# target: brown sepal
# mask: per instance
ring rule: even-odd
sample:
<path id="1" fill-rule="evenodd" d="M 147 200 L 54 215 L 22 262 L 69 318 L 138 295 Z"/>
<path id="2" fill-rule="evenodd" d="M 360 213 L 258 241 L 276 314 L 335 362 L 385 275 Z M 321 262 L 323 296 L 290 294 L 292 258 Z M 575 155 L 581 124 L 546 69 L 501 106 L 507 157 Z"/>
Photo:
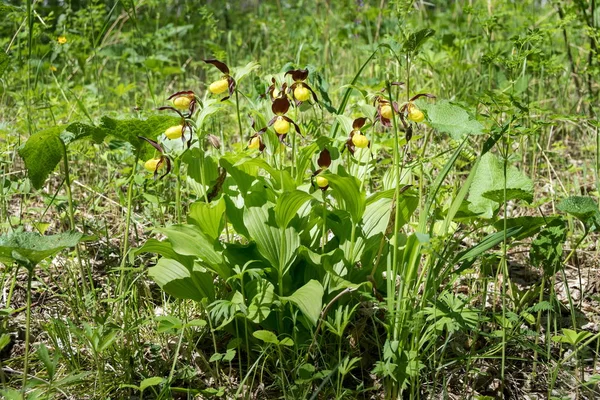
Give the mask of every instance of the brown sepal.
<path id="1" fill-rule="evenodd" d="M 282 115 L 286 113 L 289 109 L 290 104 L 287 98 L 283 97 L 278 97 L 273 101 L 272 106 L 272 110 L 274 114 L 278 115 Z"/>
<path id="2" fill-rule="evenodd" d="M 210 59 L 208 60 L 203 60 L 205 63 L 212 64 L 224 74 L 229 75 L 230 71 L 227 65 L 224 63 L 218 60 L 214 59 Z"/>
<path id="3" fill-rule="evenodd" d="M 331 156 L 329 150 L 326 148 L 321 151 L 321 152 L 317 161 L 318 166 L 321 168 L 328 168 L 331 164 Z"/>
<path id="4" fill-rule="evenodd" d="M 292 78 L 295 82 L 302 81 L 306 80 L 308 76 L 309 72 L 307 69 L 299 69 L 297 70 L 291 70 L 286 72 L 285 75 L 286 76 L 291 74 Z"/>
<path id="5" fill-rule="evenodd" d="M 352 127 L 354 130 L 358 130 L 362 128 L 364 126 L 367 119 L 368 118 L 361 117 L 363 118 L 358 118 L 353 121 Z"/>

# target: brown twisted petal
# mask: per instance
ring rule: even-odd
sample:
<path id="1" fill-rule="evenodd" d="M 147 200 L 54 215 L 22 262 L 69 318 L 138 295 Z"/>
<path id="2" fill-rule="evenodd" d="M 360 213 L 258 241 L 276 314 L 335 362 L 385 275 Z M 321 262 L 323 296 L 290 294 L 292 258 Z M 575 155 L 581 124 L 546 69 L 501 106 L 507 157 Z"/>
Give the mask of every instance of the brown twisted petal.
<path id="1" fill-rule="evenodd" d="M 207 60 L 202 60 L 206 63 L 211 64 L 213 65 L 223 73 L 227 75 L 231 74 L 230 73 L 230 71 L 227 65 L 224 63 L 218 60 L 214 59 L 211 59 Z"/>
<path id="2" fill-rule="evenodd" d="M 173 107 L 169 106 L 165 106 L 157 108 L 158 111 L 169 110 L 175 111 L 183 120 L 185 118 L 181 112 L 177 109 Z"/>
<path id="3" fill-rule="evenodd" d="M 331 164 L 331 156 L 329 151 L 326 147 L 320 154 L 317 162 L 318 166 L 322 168 L 326 168 L 330 166 Z"/>
<path id="4" fill-rule="evenodd" d="M 229 77 L 227 78 L 228 82 L 229 96 L 232 96 L 234 92 L 236 86 L 236 82 L 235 81 L 232 77 Z"/>
<path id="5" fill-rule="evenodd" d="M 364 125 L 367 119 L 368 118 L 361 117 L 363 118 L 358 118 L 353 121 L 353 125 L 352 126 L 354 130 L 356 130 L 361 129 Z"/>
<path id="6" fill-rule="evenodd" d="M 307 79 L 309 72 L 307 69 L 299 69 L 297 70 L 291 70 L 286 72 L 284 76 L 291 75 L 292 75 L 292 79 L 297 82 L 298 81 L 303 81 Z"/>
<path id="7" fill-rule="evenodd" d="M 146 138 L 147 137 L 138 136 L 138 138 L 147 142 L 151 145 L 162 154 L 164 153 L 164 151 L 162 147 L 156 141 Z"/>
<path id="8" fill-rule="evenodd" d="M 351 138 L 350 138 L 346 141 L 345 146 L 352 155 L 354 155 L 355 151 L 355 146 Z"/>
<path id="9" fill-rule="evenodd" d="M 423 97 L 432 98 L 436 98 L 436 96 L 432 94 L 426 93 L 421 93 L 416 95 L 411 98 L 410 99 L 411 102 L 419 98 Z"/>
<path id="10" fill-rule="evenodd" d="M 299 126 L 291 119 L 289 117 L 285 116 L 281 116 L 283 119 L 290 123 L 294 126 L 297 133 L 300 134 L 301 134 Z"/>
<path id="11" fill-rule="evenodd" d="M 191 99 L 195 99 L 195 95 L 193 91 L 180 91 L 178 92 L 173 94 L 166 99 L 169 100 L 170 100 L 176 97 L 185 96 Z"/>
<path id="12" fill-rule="evenodd" d="M 279 97 L 274 100 L 272 106 L 272 110 L 274 114 L 278 115 L 282 115 L 286 113 L 289 109 L 290 104 L 286 97 Z"/>
<path id="13" fill-rule="evenodd" d="M 168 157 L 164 156 L 163 157 L 166 162 L 166 169 L 165 173 L 158 179 L 162 179 L 168 174 L 169 174 L 172 168 L 170 159 Z"/>

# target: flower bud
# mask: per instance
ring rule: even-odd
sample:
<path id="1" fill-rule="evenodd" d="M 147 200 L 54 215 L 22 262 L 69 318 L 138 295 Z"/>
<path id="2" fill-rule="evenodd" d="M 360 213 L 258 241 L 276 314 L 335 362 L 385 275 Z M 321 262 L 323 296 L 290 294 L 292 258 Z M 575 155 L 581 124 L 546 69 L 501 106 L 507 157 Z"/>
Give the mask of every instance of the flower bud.
<path id="1" fill-rule="evenodd" d="M 328 186 L 329 184 L 329 183 L 328 179 L 322 176 L 317 176 L 315 179 L 315 181 L 318 187 L 320 188 L 324 188 Z"/>
<path id="2" fill-rule="evenodd" d="M 158 170 L 156 169 L 158 165 L 158 169 L 162 169 L 164 167 L 165 163 L 161 163 L 162 158 L 158 157 L 160 158 L 155 158 L 147 160 L 144 165 L 144 167 L 148 172 L 152 172 L 153 173 Z"/>
<path id="3" fill-rule="evenodd" d="M 364 148 L 368 147 L 369 143 L 369 140 L 364 135 L 359 132 L 359 133 L 354 134 L 352 137 L 352 142 L 356 148 Z"/>
<path id="4" fill-rule="evenodd" d="M 178 139 L 182 137 L 183 133 L 183 125 L 179 125 L 175 126 L 172 126 L 168 128 L 165 132 L 165 136 L 169 139 Z"/>
<path id="5" fill-rule="evenodd" d="M 302 102 L 309 100 L 311 94 L 309 89 L 302 85 L 298 85 L 294 90 L 293 95 L 294 93 L 294 98 L 299 101 Z"/>
<path id="6" fill-rule="evenodd" d="M 275 131 L 279 134 L 287 134 L 289 131 L 290 127 L 290 123 L 282 117 L 278 117 L 273 126 Z"/>
<path id="7" fill-rule="evenodd" d="M 228 90 L 229 84 L 228 80 L 227 78 L 223 78 L 221 79 L 216 81 L 212 83 L 209 87 L 209 91 L 213 94 L 220 94 Z"/>

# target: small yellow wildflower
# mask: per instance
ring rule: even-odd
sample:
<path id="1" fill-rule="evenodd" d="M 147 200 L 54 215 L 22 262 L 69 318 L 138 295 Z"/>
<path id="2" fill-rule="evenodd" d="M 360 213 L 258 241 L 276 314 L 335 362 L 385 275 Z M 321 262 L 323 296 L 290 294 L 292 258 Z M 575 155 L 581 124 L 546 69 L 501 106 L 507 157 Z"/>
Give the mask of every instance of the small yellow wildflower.
<path id="1" fill-rule="evenodd" d="M 59 36 L 57 40 L 59 44 L 63 45 L 63 44 L 67 43 L 67 38 L 64 36 Z"/>

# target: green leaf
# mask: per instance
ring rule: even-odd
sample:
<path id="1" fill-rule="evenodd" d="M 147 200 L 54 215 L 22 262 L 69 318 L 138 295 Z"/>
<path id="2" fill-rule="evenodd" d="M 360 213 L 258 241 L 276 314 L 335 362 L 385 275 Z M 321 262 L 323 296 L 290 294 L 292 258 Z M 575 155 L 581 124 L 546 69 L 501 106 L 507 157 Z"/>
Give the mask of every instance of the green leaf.
<path id="1" fill-rule="evenodd" d="M 483 218 L 492 218 L 493 214 L 498 208 L 500 203 L 504 201 L 503 195 L 505 182 L 504 175 L 504 166 L 502 161 L 497 158 L 494 154 L 488 152 L 481 157 L 478 167 L 471 185 L 468 198 L 470 211 L 479 215 Z M 506 200 L 517 199 L 522 199 L 526 201 L 531 202 L 533 198 L 533 184 L 531 180 L 523 174 L 514 166 L 507 166 L 506 177 Z"/>
<path id="2" fill-rule="evenodd" d="M 312 199 L 312 196 L 305 192 L 298 190 L 284 192 L 278 199 L 275 208 L 275 215 L 277 226 L 283 229 L 287 228 L 289 224 L 301 207 L 308 201 Z"/>
<path id="3" fill-rule="evenodd" d="M 243 219 L 250 236 L 250 239 L 256 242 L 258 250 L 263 257 L 270 262 L 273 267 L 278 269 L 282 269 L 281 273 L 285 274 L 295 259 L 300 242 L 300 238 L 296 230 L 292 226 L 284 230 L 276 226 L 274 208 L 268 203 L 260 207 L 250 207 L 245 209 Z"/>
<path id="4" fill-rule="evenodd" d="M 349 212 L 353 222 L 357 225 L 360 221 L 366 208 L 366 197 L 365 192 L 360 190 L 360 185 L 358 179 L 352 176 L 344 177 L 337 175 L 327 174 L 325 175 L 329 182 L 330 186 L 332 190 L 331 194 L 336 200 L 341 209 Z"/>
<path id="5" fill-rule="evenodd" d="M 268 317 L 270 313 L 270 309 L 274 299 L 274 286 L 268 281 L 264 279 L 254 279 L 246 285 L 246 296 L 251 299 L 248 308 L 246 318 L 255 323 L 260 323 Z"/>
<path id="6" fill-rule="evenodd" d="M 266 343 L 279 344 L 277 337 L 273 332 L 265 330 L 258 330 L 253 332 L 253 336 L 258 339 Z"/>
<path id="7" fill-rule="evenodd" d="M 225 222 L 224 216 L 226 209 L 225 201 L 222 197 L 220 200 L 209 204 L 202 202 L 196 202 L 191 204 L 188 215 L 188 222 L 192 223 L 199 227 L 203 232 L 213 240 L 217 240 L 223 230 Z"/>
<path id="8" fill-rule="evenodd" d="M 43 236 L 34 232 L 21 232 L 23 231 L 0 236 L 0 262 L 7 264 L 14 262 L 24 263 L 26 266 L 31 267 L 37 264 L 44 259 L 54 255 L 65 248 L 77 246 L 83 234 L 76 232 L 66 232 L 49 236 Z"/>
<path id="9" fill-rule="evenodd" d="M 427 28 L 411 33 L 408 37 L 403 46 L 404 50 L 408 52 L 414 52 L 420 48 L 427 40 L 435 34 L 435 30 Z"/>
<path id="10" fill-rule="evenodd" d="M 142 392 L 147 388 L 153 386 L 159 385 L 164 382 L 164 378 L 160 377 L 151 377 L 145 379 L 141 381 L 139 388 Z"/>
<path id="11" fill-rule="evenodd" d="M 567 343 L 575 346 L 586 339 L 591 336 L 591 333 L 586 331 L 580 331 L 578 334 L 575 330 L 564 328 L 562 329 L 563 335 L 557 335 L 552 337 L 552 341 L 563 343 Z"/>
<path id="12" fill-rule="evenodd" d="M 0 78 L 8 68 L 10 62 L 10 58 L 4 51 L 0 51 Z"/>
<path id="13" fill-rule="evenodd" d="M 236 68 L 234 72 L 234 78 L 237 84 L 246 76 L 261 67 L 259 63 L 254 61 L 251 61 L 243 67 Z"/>
<path id="14" fill-rule="evenodd" d="M 168 315 L 166 316 L 160 316 L 156 318 L 157 323 L 158 321 L 157 332 L 160 333 L 171 332 L 182 329 L 184 327 L 184 323 L 180 319 L 173 316 Z"/>
<path id="15" fill-rule="evenodd" d="M 101 127 L 105 130 L 106 134 L 128 142 L 137 149 L 141 151 L 141 159 L 150 157 L 156 150 L 144 141 L 139 139 L 138 136 L 145 137 L 154 140 L 168 128 L 174 125 L 178 125 L 182 122 L 180 118 L 166 115 L 154 115 L 145 120 L 136 119 L 118 120 L 104 116 L 101 120 Z"/>
<path id="16" fill-rule="evenodd" d="M 283 297 L 280 299 L 283 301 L 289 301 L 296 305 L 315 327 L 317 323 L 322 309 L 322 301 L 324 290 L 320 282 L 311 279 L 309 282 L 294 292 L 291 296 Z"/>
<path id="17" fill-rule="evenodd" d="M 205 298 L 212 300 L 214 297 L 214 286 L 212 277 L 206 272 L 195 266 L 190 269 L 174 259 L 163 258 L 159 260 L 155 266 L 149 268 L 148 273 L 149 277 L 155 281 L 165 292 L 177 298 L 190 299 L 197 301 L 201 301 Z"/>
<path id="18" fill-rule="evenodd" d="M 530 260 L 533 266 L 537 267 L 542 266 L 546 276 L 551 276 L 558 271 L 558 267 L 561 265 L 563 252 L 563 245 L 566 239 L 567 233 L 567 229 L 563 220 L 559 219 L 553 221 L 538 234 L 531 244 L 530 253 Z"/>
<path id="19" fill-rule="evenodd" d="M 155 229 L 158 232 L 164 234 L 172 245 L 175 252 L 181 255 L 197 257 L 204 262 L 212 269 L 224 279 L 228 278 L 231 274 L 230 269 L 223 264 L 222 250 L 218 241 L 212 240 L 197 227 L 194 225 L 182 224 L 178 224 L 167 227 Z"/>
<path id="20" fill-rule="evenodd" d="M 558 209 L 573 216 L 582 221 L 587 228 L 591 227 L 597 229 L 600 227 L 600 212 L 598 208 L 598 205 L 593 198 L 586 196 L 572 196 L 562 200 L 557 206 Z"/>
<path id="21" fill-rule="evenodd" d="M 2 334 L 1 336 L 0 334 L 0 351 L 11 342 L 11 338 L 10 335 L 6 334 Z"/>
<path id="22" fill-rule="evenodd" d="M 27 141 L 19 150 L 19 155 L 23 158 L 32 184 L 36 189 L 40 189 L 45 182 L 48 176 L 56 167 L 61 160 L 63 155 L 63 148 L 64 144 L 59 137 L 65 126 L 61 125 L 38 132 L 29 137 Z"/>
<path id="23" fill-rule="evenodd" d="M 504 240 L 504 231 L 500 231 L 489 235 L 484 238 L 481 242 L 467 250 L 458 254 L 457 259 L 455 263 L 459 263 L 472 260 L 487 251 L 494 247 L 500 243 Z M 506 234 L 506 238 L 509 238 L 519 233 L 522 227 L 512 227 L 507 229 Z"/>
<path id="24" fill-rule="evenodd" d="M 454 140 L 461 140 L 466 135 L 479 135 L 484 133 L 484 126 L 475 119 L 471 117 L 465 109 L 448 101 L 444 100 L 436 103 L 429 103 L 422 101 L 418 102 L 419 107 L 427 113 L 427 118 L 431 126 L 441 132 L 449 134 Z"/>
<path id="25" fill-rule="evenodd" d="M 560 218 L 561 217 L 544 217 L 522 216 L 523 217 L 507 218 L 506 223 L 506 228 L 518 227 L 522 228 L 518 235 L 513 238 L 516 240 L 522 240 L 538 233 L 545 226 Z M 492 224 L 496 230 L 501 231 L 504 229 L 504 219 L 500 219 Z"/>
<path id="26" fill-rule="evenodd" d="M 91 137 L 93 141 L 97 143 L 101 143 L 110 131 L 107 130 L 102 127 L 98 127 L 91 125 L 84 124 L 79 122 L 77 122 L 69 125 L 65 130 L 73 134 L 69 137 L 65 136 L 62 137 L 64 142 L 68 144 L 76 140 L 82 139 L 87 137 Z"/>

